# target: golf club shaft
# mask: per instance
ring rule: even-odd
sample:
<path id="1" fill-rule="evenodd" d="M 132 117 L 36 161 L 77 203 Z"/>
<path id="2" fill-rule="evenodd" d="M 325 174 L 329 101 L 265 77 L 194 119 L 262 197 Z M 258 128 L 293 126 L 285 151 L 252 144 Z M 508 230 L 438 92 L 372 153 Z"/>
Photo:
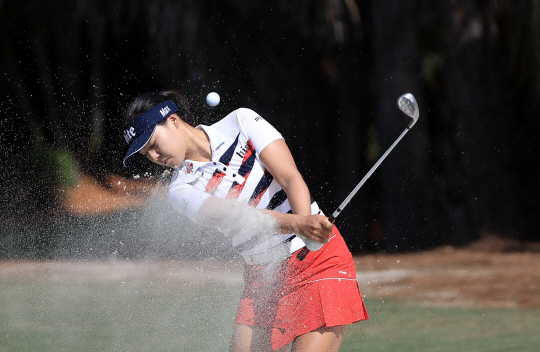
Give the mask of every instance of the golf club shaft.
<path id="1" fill-rule="evenodd" d="M 332 223 L 334 223 L 336 218 L 350 201 L 367 180 L 392 150 L 399 142 L 409 130 L 411 126 L 411 123 L 400 135 L 369 171 L 342 203 L 336 210 L 328 219 Z M 309 248 L 305 247 L 297 254 L 297 259 L 301 261 L 305 259 L 305 258 L 309 252 Z"/>
<path id="2" fill-rule="evenodd" d="M 334 212 L 328 219 L 333 224 L 336 218 L 350 201 L 367 180 L 392 150 L 403 137 L 409 131 L 410 127 L 407 127 L 401 134 L 375 164 L 364 177 L 359 183 Z"/>
<path id="3" fill-rule="evenodd" d="M 412 120 L 407 127 L 375 164 L 336 210 L 328 219 L 333 224 L 336 218 L 350 201 L 367 180 L 408 131 L 417 121 L 419 117 L 419 111 L 417 102 L 413 95 L 409 93 L 406 93 L 399 97 L 397 103 L 400 110 L 408 116 L 412 118 Z M 297 260 L 303 261 L 311 249 L 308 249 L 309 245 L 316 242 L 310 240 L 306 240 L 306 246 L 301 249 L 297 255 Z"/>

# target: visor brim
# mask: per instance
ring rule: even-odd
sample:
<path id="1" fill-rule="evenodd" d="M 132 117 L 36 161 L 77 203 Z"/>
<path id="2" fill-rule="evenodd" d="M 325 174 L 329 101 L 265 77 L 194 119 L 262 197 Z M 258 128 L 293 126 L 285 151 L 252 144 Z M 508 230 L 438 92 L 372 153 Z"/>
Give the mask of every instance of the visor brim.
<path id="1" fill-rule="evenodd" d="M 128 151 L 127 151 L 123 160 L 123 164 L 125 167 L 129 167 L 133 166 L 134 160 L 133 156 L 145 147 L 148 143 L 152 137 L 157 126 L 156 124 L 153 128 L 149 129 L 141 135 L 134 139 L 130 145 Z"/>

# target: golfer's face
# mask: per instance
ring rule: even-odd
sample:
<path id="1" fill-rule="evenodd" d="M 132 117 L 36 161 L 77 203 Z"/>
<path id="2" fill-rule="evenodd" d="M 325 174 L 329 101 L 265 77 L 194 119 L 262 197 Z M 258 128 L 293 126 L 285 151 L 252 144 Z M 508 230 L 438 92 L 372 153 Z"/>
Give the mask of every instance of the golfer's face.
<path id="1" fill-rule="evenodd" d="M 175 168 L 181 165 L 185 158 L 186 148 L 186 140 L 184 134 L 171 119 L 167 119 L 166 123 L 158 125 L 152 137 L 145 147 L 140 152 L 153 162 L 165 166 Z"/>

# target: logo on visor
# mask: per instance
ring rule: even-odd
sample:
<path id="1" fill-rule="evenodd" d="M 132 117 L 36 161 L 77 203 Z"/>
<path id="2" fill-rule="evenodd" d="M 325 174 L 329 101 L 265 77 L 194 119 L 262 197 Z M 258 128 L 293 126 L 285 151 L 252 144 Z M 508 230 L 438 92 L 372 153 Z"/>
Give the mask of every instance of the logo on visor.
<path id="1" fill-rule="evenodd" d="M 135 127 L 132 127 L 129 129 L 124 130 L 124 136 L 127 143 L 129 144 L 131 140 L 136 134 L 134 128 Z"/>
<path id="2" fill-rule="evenodd" d="M 167 106 L 163 107 L 165 108 L 160 109 L 160 114 L 161 112 L 162 117 L 164 117 L 172 110 Z"/>

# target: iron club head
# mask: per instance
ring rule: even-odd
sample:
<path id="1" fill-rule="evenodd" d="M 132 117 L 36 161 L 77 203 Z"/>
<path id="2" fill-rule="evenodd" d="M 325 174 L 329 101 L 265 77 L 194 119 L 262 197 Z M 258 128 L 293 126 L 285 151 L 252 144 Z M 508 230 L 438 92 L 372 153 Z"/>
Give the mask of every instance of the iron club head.
<path id="1" fill-rule="evenodd" d="M 397 101 L 399 109 L 414 120 L 408 125 L 409 130 L 415 124 L 419 117 L 419 108 L 415 98 L 412 94 L 406 93 L 399 97 Z"/>

